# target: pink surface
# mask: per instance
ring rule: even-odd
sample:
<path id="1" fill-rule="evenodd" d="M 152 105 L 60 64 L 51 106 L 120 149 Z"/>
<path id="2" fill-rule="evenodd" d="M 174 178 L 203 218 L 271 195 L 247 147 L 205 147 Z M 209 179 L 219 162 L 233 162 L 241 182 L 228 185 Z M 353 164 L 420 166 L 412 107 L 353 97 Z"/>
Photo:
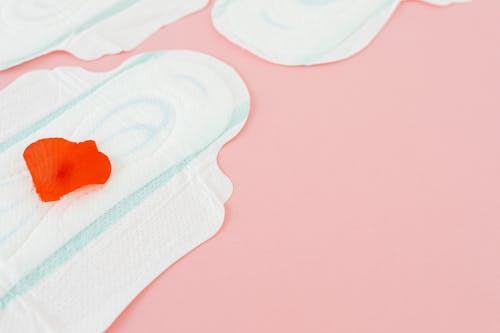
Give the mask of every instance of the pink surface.
<path id="1" fill-rule="evenodd" d="M 151 50 L 182 48 L 198 50 L 217 56 L 238 69 L 252 92 L 253 108 L 246 129 L 221 152 L 220 164 L 235 184 L 235 193 L 228 203 L 226 223 L 218 235 L 166 271 L 133 302 L 110 329 L 109 333 L 150 332 L 233 332 L 446 333 L 499 333 L 500 325 L 500 1 L 480 0 L 443 9 L 413 2 L 403 4 L 384 31 L 368 49 L 348 61 L 311 68 L 287 68 L 266 63 L 222 39 L 210 24 L 208 8 L 160 31 L 134 51 L 88 63 L 62 53 L 51 54 L 0 74 L 1 88 L 28 70 L 74 64 L 92 70 L 109 70 L 132 55 Z"/>

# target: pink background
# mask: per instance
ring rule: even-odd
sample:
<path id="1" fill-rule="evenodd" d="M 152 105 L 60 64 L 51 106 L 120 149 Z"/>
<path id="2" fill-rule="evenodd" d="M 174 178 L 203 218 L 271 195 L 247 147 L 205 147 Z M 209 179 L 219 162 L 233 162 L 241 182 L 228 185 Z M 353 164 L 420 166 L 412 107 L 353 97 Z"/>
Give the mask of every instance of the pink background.
<path id="1" fill-rule="evenodd" d="M 289 68 L 268 64 L 224 40 L 211 26 L 208 8 L 159 31 L 136 50 L 87 63 L 60 51 L 0 73 L 0 88 L 27 71 L 61 65 L 74 65 L 97 71 L 110 70 L 130 56 L 149 50 L 184 48 L 202 51 L 217 56 L 237 68 L 249 86 L 253 100 L 251 115 L 245 130 L 220 153 L 220 165 L 235 183 L 235 193 L 227 205 L 227 218 L 220 233 L 164 273 L 127 308 L 108 333 L 147 332 L 233 332 L 446 333 L 500 333 L 500 2 L 496 0 L 476 0 L 470 4 L 439 8 L 415 2 L 404 3 L 370 48 L 347 61 L 310 68 Z"/>

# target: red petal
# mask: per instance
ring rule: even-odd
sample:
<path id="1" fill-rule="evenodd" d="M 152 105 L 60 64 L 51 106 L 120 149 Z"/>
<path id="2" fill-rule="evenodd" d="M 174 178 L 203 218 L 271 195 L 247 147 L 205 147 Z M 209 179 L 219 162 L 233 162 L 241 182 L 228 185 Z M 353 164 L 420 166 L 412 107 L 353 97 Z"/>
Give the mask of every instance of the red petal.
<path id="1" fill-rule="evenodd" d="M 109 178 L 111 171 L 111 163 L 106 155 L 98 151 L 95 141 L 87 141 L 79 143 L 75 143 L 61 138 L 49 138 L 47 139 L 42 139 L 33 143 L 26 148 L 23 155 L 33 180 L 36 190 L 42 201 L 56 201 L 66 194 L 87 185 L 96 184 L 104 184 Z"/>

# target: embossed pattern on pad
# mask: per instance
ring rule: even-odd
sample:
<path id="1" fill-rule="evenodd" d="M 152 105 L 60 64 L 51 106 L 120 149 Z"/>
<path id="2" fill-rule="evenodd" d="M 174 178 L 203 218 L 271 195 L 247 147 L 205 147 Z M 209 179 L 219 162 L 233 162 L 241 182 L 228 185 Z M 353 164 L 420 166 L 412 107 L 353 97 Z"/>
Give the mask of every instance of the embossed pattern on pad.
<path id="1" fill-rule="evenodd" d="M 67 51 L 82 59 L 91 60 L 107 54 L 112 54 L 133 48 L 159 28 L 204 7 L 209 0 L 63 0 L 2 0 L 0 6 L 0 70 L 8 68 L 52 51 L 59 50 Z"/>
<path id="2" fill-rule="evenodd" d="M 0 265 L 0 332 L 86 332 L 103 331 L 129 302 L 155 277 L 176 260 L 213 235 L 222 224 L 224 213 L 223 205 L 231 193 L 231 184 L 217 166 L 216 157 L 221 147 L 241 129 L 249 112 L 249 97 L 246 87 L 234 70 L 213 57 L 189 51 L 171 51 L 140 55 L 131 59 L 114 71 L 105 73 L 90 73 L 78 68 L 61 68 L 51 71 L 38 71 L 23 76 L 0 93 L 0 113 L 5 122 L 0 123 Z M 92 138 L 113 162 L 113 172 L 106 185 L 98 190 L 82 188 L 53 203 L 43 203 L 38 199 L 23 161 L 22 152 L 29 143 L 48 136 L 61 137 L 77 142 Z"/>
<path id="3" fill-rule="evenodd" d="M 286 65 L 311 65 L 338 61 L 349 57 L 365 48 L 375 37 L 389 19 L 402 0 L 216 0 L 212 13 L 213 24 L 217 30 L 231 41 L 269 62 Z M 466 2 L 470 0 L 421 0 L 436 5 L 447 5 L 453 3 Z"/>

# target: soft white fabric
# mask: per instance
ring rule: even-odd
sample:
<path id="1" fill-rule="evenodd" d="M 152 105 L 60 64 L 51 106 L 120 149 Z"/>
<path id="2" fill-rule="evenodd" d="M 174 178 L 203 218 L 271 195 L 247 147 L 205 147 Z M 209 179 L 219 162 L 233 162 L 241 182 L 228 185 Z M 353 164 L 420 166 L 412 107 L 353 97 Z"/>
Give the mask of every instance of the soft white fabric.
<path id="1" fill-rule="evenodd" d="M 67 51 L 82 59 L 95 59 L 106 54 L 112 54 L 131 49 L 136 46 L 159 28 L 201 8 L 207 4 L 208 0 L 1 0 L 0 5 L 0 45 L 2 45 L 0 55 L 0 70 L 5 69 L 44 54 L 57 50 Z"/>
<path id="2" fill-rule="evenodd" d="M 375 37 L 400 3 L 400 0 L 216 0 L 212 13 L 212 20 L 217 30 L 231 41 L 270 62 L 286 65 L 309 65 L 325 63 L 341 60 L 349 57 L 366 47 Z M 446 5 L 452 3 L 465 2 L 469 0 L 425 0 L 425 2 L 438 5 Z"/>
<path id="3" fill-rule="evenodd" d="M 92 73 L 76 68 L 59 68 L 55 70 L 33 72 L 19 79 L 0 93 L 0 275 L 0 332 L 99 332 L 104 330 L 136 295 L 161 272 L 179 258 L 213 235 L 223 223 L 224 205 L 232 190 L 231 183 L 218 168 L 216 161 L 218 150 L 242 128 L 249 110 L 249 97 L 246 87 L 234 70 L 210 56 L 188 51 L 171 51 L 141 55 L 131 59 L 110 73 Z M 42 203 L 35 192 L 22 156 L 23 150 L 32 142 L 45 137 L 63 137 L 72 141 L 95 140 L 99 149 L 110 157 L 113 169 L 109 182 L 102 186 L 88 186 L 65 196 L 58 202 Z"/>

